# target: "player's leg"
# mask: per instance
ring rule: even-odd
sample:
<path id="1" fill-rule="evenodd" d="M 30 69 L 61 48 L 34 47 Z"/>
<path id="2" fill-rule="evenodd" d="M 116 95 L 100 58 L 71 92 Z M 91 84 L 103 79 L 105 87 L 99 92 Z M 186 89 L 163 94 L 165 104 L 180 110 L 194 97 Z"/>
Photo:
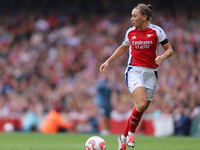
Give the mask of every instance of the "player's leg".
<path id="1" fill-rule="evenodd" d="M 155 89 L 157 82 L 157 71 L 153 69 L 145 68 L 137 68 L 138 70 L 137 69 L 134 75 L 135 77 L 135 74 L 137 78 L 135 78 L 139 81 L 136 85 L 136 86 L 131 88 L 130 91 L 132 90 L 132 94 L 135 100 L 135 106 L 130 117 L 129 124 L 129 130 L 128 135 L 126 139 L 127 141 L 127 145 L 131 147 L 134 147 L 135 145 L 134 139 L 135 131 L 139 123 L 144 112 L 148 107 L 152 99 Z M 142 72 L 141 73 L 139 77 L 138 77 L 136 72 Z M 141 81 L 142 79 L 142 83 L 141 85 Z M 134 82 L 136 81 L 134 80 L 133 80 Z"/>
<path id="2" fill-rule="evenodd" d="M 137 93 L 137 92 L 141 94 L 144 94 L 145 96 L 143 97 L 145 102 L 140 103 L 140 101 L 138 103 L 138 100 L 141 100 L 142 102 L 142 100 L 141 96 L 137 97 L 135 97 L 136 101 L 136 103 L 133 111 L 131 115 L 132 116 L 133 116 L 129 123 L 129 130 L 127 138 L 127 145 L 131 147 L 134 147 L 135 145 L 134 138 L 135 140 L 135 131 L 140 121 L 144 111 L 148 108 L 149 105 L 152 100 L 153 95 L 155 90 L 155 85 L 153 89 L 151 89 L 147 88 L 141 88 L 141 91 L 143 90 L 142 89 L 144 89 L 144 91 L 140 93 L 139 88 L 138 88 L 134 91 Z M 137 96 L 137 94 L 136 94 L 133 96 Z M 143 93 L 144 92 L 145 91 L 145 94 Z M 133 123 L 134 122 L 136 123 Z"/>
<path id="3" fill-rule="evenodd" d="M 144 112 L 148 107 L 150 103 L 150 101 L 147 101 L 147 97 L 146 93 L 144 89 L 144 87 L 140 87 L 142 86 L 138 87 L 132 92 L 132 94 L 135 100 L 135 106 L 130 117 L 129 126 L 129 130 L 131 133 L 135 133 L 135 129 L 136 129 L 139 123 Z"/>
<path id="4" fill-rule="evenodd" d="M 99 117 L 100 121 L 99 120 L 100 124 L 100 134 L 103 135 L 108 135 L 109 132 L 107 128 L 107 117 L 102 115 L 102 116 Z"/>
<path id="5" fill-rule="evenodd" d="M 143 82 L 141 76 L 141 72 L 143 71 L 139 71 L 133 67 L 128 66 L 125 72 L 125 80 L 128 88 L 131 93 L 138 87 L 143 86 Z M 117 141 L 119 141 L 120 138 L 120 141 L 122 143 L 126 143 L 126 139 L 127 139 L 126 137 L 128 136 L 128 132 L 130 127 L 129 126 L 129 122 L 130 124 L 131 117 L 129 117 L 126 124 L 124 131 L 121 137 L 117 139 L 119 140 Z M 121 150 L 121 147 L 120 146 L 123 144 L 118 144 L 119 148 L 117 149 L 120 150 Z"/>
<path id="6" fill-rule="evenodd" d="M 123 134 L 117 139 L 118 145 L 118 150 L 126 150 L 126 138 L 128 135 L 129 127 L 130 117 L 129 117 L 126 124 Z"/>
<path id="7" fill-rule="evenodd" d="M 144 89 L 144 87 L 140 87 L 142 86 L 138 87 L 132 92 L 133 97 L 134 95 L 135 102 L 135 106 L 130 117 L 129 124 L 129 130 L 127 140 L 127 145 L 131 147 L 134 147 L 135 145 L 134 139 L 135 137 L 134 138 L 135 134 L 135 131 L 139 123 L 144 112 L 148 107 L 150 103 L 150 101 L 147 101 L 147 98 L 146 93 Z"/>
<path id="8" fill-rule="evenodd" d="M 108 135 L 110 133 L 109 129 L 110 131 L 110 114 L 112 110 L 112 107 L 108 107 L 106 108 L 101 108 L 100 111 L 100 134 L 106 136 L 104 135 Z"/>

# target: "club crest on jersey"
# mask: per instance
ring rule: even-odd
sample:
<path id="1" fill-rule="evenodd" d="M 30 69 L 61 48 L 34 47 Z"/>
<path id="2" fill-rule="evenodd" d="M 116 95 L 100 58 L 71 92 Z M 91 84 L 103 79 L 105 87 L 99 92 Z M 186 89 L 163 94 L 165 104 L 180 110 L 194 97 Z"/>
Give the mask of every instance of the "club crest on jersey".
<path id="1" fill-rule="evenodd" d="M 136 36 L 133 36 L 132 39 L 136 39 Z"/>
<path id="2" fill-rule="evenodd" d="M 147 34 L 147 37 L 149 37 L 153 36 L 153 34 Z"/>

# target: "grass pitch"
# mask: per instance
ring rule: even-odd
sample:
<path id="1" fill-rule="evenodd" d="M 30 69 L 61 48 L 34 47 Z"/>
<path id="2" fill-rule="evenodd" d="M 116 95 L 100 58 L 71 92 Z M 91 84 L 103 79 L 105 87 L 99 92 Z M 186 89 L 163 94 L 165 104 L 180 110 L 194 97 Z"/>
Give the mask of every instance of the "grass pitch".
<path id="1" fill-rule="evenodd" d="M 65 133 L 61 133 L 54 135 L 45 135 L 38 133 L 0 133 L 0 150 L 84 150 L 84 146 L 86 141 L 89 137 L 94 136 L 94 134 L 77 134 Z M 134 149 L 135 150 L 200 150 L 200 138 L 186 137 L 162 137 L 142 136 L 136 136 L 135 143 L 136 141 L 136 145 Z M 116 141 L 118 137 L 118 135 L 111 135 L 109 136 L 100 136 L 105 140 L 106 144 L 106 149 L 109 150 L 117 150 L 117 143 Z M 132 150 L 132 148 L 127 148 L 127 150 Z M 99 136 L 98 134 L 95 135 Z"/>

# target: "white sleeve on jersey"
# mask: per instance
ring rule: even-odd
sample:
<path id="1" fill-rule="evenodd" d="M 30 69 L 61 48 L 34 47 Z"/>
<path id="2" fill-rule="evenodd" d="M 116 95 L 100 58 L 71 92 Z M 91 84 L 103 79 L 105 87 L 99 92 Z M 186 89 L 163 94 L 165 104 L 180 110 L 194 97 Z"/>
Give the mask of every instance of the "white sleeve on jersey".
<path id="1" fill-rule="evenodd" d="M 126 32 L 125 37 L 123 43 L 123 45 L 128 46 L 132 45 L 131 44 L 130 40 L 129 42 L 128 34 L 130 30 L 130 29 Z"/>
<path id="2" fill-rule="evenodd" d="M 157 26 L 156 25 L 156 30 L 158 38 L 158 41 L 159 43 L 165 40 L 166 38 L 167 40 L 167 37 L 165 33 L 162 28 L 161 28 Z"/>

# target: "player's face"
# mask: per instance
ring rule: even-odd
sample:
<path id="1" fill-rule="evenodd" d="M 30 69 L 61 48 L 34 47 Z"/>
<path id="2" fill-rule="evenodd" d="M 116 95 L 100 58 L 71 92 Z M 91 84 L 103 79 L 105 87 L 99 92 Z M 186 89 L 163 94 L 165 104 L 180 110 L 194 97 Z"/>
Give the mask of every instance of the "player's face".
<path id="1" fill-rule="evenodd" d="M 132 14 L 130 15 L 132 15 L 131 20 L 133 24 L 136 28 L 140 28 L 144 22 L 145 20 L 144 19 L 144 15 L 141 14 L 140 9 L 135 8 L 132 10 Z"/>

